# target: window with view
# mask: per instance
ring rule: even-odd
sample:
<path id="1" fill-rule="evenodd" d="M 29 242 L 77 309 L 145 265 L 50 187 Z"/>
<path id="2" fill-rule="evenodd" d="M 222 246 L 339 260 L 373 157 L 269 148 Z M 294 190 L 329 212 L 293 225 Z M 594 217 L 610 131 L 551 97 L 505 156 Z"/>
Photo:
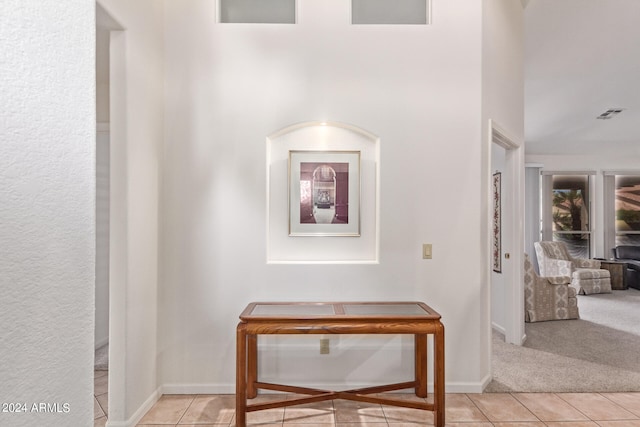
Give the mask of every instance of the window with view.
<path id="1" fill-rule="evenodd" d="M 590 175 L 564 175 L 554 174 L 545 177 L 546 189 L 545 194 L 550 198 L 545 205 L 548 212 L 543 217 L 543 240 L 550 240 L 564 242 L 572 256 L 582 258 L 590 258 L 591 252 L 590 201 Z"/>
<path id="2" fill-rule="evenodd" d="M 640 176 L 625 176 L 617 175 L 615 178 L 615 245 L 640 245 Z"/>

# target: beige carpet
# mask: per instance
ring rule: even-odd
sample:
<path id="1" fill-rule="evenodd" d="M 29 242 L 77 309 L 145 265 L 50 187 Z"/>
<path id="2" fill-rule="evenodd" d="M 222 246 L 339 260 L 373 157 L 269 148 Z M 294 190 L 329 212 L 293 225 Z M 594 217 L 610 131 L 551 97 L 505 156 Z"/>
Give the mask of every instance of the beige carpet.
<path id="1" fill-rule="evenodd" d="M 581 319 L 525 324 L 527 339 L 523 347 L 506 344 L 503 335 L 493 332 L 493 380 L 486 388 L 485 392 L 593 392 L 640 391 L 640 290 L 630 289 L 623 291 L 615 291 L 611 294 L 602 294 L 577 297 Z"/>
<path id="2" fill-rule="evenodd" d="M 107 344 L 95 350 L 94 363 L 94 370 L 108 370 L 108 350 L 109 348 Z"/>

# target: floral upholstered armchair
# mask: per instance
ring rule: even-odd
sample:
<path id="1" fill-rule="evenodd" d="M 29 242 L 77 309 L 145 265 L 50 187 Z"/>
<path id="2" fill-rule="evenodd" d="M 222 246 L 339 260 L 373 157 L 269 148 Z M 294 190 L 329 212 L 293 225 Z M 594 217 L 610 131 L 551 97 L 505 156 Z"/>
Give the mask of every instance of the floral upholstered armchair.
<path id="1" fill-rule="evenodd" d="M 600 268 L 600 261 L 591 259 L 574 258 L 570 254 L 564 242 L 543 241 L 534 243 L 537 258 L 541 276 L 567 276 L 571 277 L 571 285 L 581 294 L 607 293 L 611 292 L 610 271 Z"/>
<path id="2" fill-rule="evenodd" d="M 536 274 L 532 264 L 527 254 L 525 254 L 524 272 L 525 298 L 525 322 L 532 322 L 558 320 L 575 319 L 579 318 L 579 312 L 577 304 L 576 289 L 568 285 L 571 279 L 567 276 L 541 277 Z"/>

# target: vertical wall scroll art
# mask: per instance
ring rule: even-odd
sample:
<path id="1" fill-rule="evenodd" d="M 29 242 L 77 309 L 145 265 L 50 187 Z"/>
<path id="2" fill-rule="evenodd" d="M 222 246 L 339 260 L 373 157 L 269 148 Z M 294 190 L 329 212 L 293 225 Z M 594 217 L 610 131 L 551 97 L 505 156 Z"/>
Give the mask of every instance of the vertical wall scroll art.
<path id="1" fill-rule="evenodd" d="M 493 271 L 501 274 L 501 172 L 497 172 L 493 174 L 493 238 L 492 257 Z"/>

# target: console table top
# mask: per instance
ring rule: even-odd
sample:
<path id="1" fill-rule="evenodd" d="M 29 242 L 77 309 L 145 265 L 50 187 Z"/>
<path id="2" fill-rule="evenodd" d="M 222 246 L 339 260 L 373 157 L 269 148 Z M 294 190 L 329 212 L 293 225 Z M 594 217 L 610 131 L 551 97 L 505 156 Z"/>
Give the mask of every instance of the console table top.
<path id="1" fill-rule="evenodd" d="M 423 302 L 415 301 L 381 302 L 370 301 L 366 302 L 251 302 L 240 315 L 241 321 L 278 320 L 336 320 L 340 319 L 349 320 L 381 319 L 388 320 L 439 320 L 441 316 Z"/>

